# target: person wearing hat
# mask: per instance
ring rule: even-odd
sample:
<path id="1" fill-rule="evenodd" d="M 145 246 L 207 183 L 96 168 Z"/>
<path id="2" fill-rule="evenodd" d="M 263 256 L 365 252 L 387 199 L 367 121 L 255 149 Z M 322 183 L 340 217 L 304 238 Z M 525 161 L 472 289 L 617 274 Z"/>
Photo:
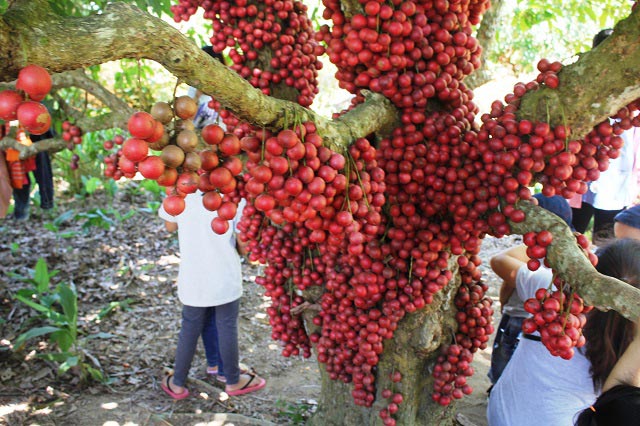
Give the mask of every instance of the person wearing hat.
<path id="1" fill-rule="evenodd" d="M 614 219 L 614 233 L 617 238 L 630 238 L 640 240 L 640 205 L 635 205 L 617 214 Z"/>
<path id="2" fill-rule="evenodd" d="M 488 375 L 492 385 L 496 383 L 514 352 L 520 340 L 523 320 L 531 315 L 524 310 L 523 301 L 516 290 L 516 276 L 521 275 L 534 284 L 540 281 L 549 284 L 552 278 L 550 269 L 541 267 L 536 273 L 528 270 L 526 264 L 524 267 L 527 271 L 520 274 L 515 264 L 511 263 L 513 258 L 527 262 L 526 247 L 522 244 L 497 255 L 491 259 L 491 267 L 503 280 L 499 293 L 502 315 L 493 345 L 490 369 Z M 533 197 L 534 203 L 563 219 L 566 224 L 573 230 L 572 221 L 572 210 L 566 199 L 560 196 L 547 197 L 541 194 L 535 194 Z"/>

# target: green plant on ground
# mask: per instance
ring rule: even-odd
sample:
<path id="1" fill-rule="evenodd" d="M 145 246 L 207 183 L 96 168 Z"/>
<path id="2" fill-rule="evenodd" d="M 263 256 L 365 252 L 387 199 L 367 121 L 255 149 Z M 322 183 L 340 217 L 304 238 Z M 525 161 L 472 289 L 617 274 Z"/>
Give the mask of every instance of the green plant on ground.
<path id="1" fill-rule="evenodd" d="M 278 399 L 275 404 L 278 409 L 278 416 L 288 418 L 290 422 L 295 425 L 304 425 L 315 410 L 316 405 L 303 400 L 296 402 L 292 402 Z"/>
<path id="2" fill-rule="evenodd" d="M 14 349 L 19 350 L 23 348 L 28 340 L 38 337 L 47 336 L 48 342 L 47 348 L 50 352 L 38 353 L 37 357 L 56 363 L 60 375 L 72 370 L 77 373 L 82 381 L 96 380 L 102 382 L 106 382 L 107 378 L 96 358 L 91 355 L 85 348 L 87 341 L 96 338 L 110 338 L 109 334 L 101 333 L 80 337 L 78 326 L 78 298 L 74 284 L 59 283 L 55 288 L 51 288 L 51 279 L 58 274 L 58 270 L 49 271 L 44 258 L 39 258 L 31 277 L 27 277 L 16 274 L 9 275 L 31 285 L 31 287 L 19 289 L 13 297 L 38 313 L 33 319 L 43 325 L 34 327 L 21 334 L 15 341 Z"/>
<path id="3" fill-rule="evenodd" d="M 75 215 L 74 220 L 84 220 L 82 226 L 83 230 L 87 231 L 94 226 L 108 230 L 113 226 L 130 218 L 136 214 L 136 210 L 132 209 L 123 214 L 114 209 L 93 208 L 85 212 L 80 212 Z"/>

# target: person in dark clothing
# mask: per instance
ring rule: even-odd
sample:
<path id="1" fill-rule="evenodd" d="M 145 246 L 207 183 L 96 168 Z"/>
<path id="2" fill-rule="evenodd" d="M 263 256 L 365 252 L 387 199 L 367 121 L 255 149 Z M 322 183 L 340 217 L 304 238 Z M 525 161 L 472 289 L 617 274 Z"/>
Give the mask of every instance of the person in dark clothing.
<path id="1" fill-rule="evenodd" d="M 53 174 L 49 152 L 38 152 L 35 157 L 35 162 L 36 166 L 33 175 L 38 186 L 41 208 L 45 210 L 53 208 L 54 201 Z M 28 183 L 19 189 L 13 188 L 14 206 L 13 218 L 20 220 L 26 220 L 29 216 L 29 206 L 31 186 L 31 179 L 28 175 Z M 41 135 L 31 135 L 30 138 L 32 142 L 36 143 L 41 140 L 52 138 L 54 135 L 51 129 Z"/>

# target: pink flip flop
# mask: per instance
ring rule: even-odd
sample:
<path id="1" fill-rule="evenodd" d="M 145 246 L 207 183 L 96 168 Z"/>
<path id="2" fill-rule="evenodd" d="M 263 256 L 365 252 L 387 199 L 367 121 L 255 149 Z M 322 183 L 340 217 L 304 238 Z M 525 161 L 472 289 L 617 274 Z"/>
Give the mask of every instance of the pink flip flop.
<path id="1" fill-rule="evenodd" d="M 169 382 L 171 375 L 167 375 L 165 379 L 161 382 L 161 386 L 162 390 L 174 399 L 177 400 L 181 400 L 187 398 L 189 395 L 189 391 L 185 388 L 184 392 L 179 393 L 175 393 L 170 387 Z"/>
<path id="2" fill-rule="evenodd" d="M 246 394 L 263 389 L 266 385 L 266 379 L 260 378 L 254 374 L 250 374 L 250 380 L 241 388 L 236 390 L 230 391 L 224 390 L 230 396 L 237 396 Z M 257 377 L 259 380 L 258 384 L 251 386 L 251 385 Z"/>

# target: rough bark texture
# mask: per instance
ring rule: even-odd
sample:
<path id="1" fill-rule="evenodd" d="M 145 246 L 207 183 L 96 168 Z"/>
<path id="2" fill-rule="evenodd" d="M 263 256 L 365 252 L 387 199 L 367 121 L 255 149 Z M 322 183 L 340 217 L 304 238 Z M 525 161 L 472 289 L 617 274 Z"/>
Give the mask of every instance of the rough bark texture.
<path id="1" fill-rule="evenodd" d="M 382 426 L 382 420 L 379 416 L 379 411 L 387 406 L 390 401 L 381 396 L 381 392 L 386 389 L 401 393 L 404 399 L 395 417 L 398 425 L 431 425 L 446 426 L 455 424 L 454 416 L 455 411 L 450 405 L 447 409 L 432 402 L 433 379 L 430 370 L 438 354 L 438 348 L 445 343 L 449 343 L 457 325 L 450 314 L 455 311 L 453 301 L 460 283 L 455 257 L 449 264 L 454 272 L 454 278 L 444 290 L 435 297 L 433 302 L 424 309 L 408 315 L 402 320 L 394 334 L 392 342 L 386 341 L 384 351 L 381 355 L 376 374 L 377 399 L 372 408 L 365 408 L 354 405 L 351 393 L 353 385 L 331 380 L 324 369 L 324 365 L 320 364 L 322 390 L 318 411 L 308 423 L 308 426 L 339 426 L 348 425 L 371 426 Z M 395 371 L 402 373 L 402 381 L 394 384 L 389 377 Z"/>
<path id="2" fill-rule="evenodd" d="M 371 95 L 371 102 L 385 107 L 362 108 L 358 122 L 332 124 L 332 122 L 297 104 L 266 96 L 234 72 L 202 51 L 198 46 L 164 21 L 142 12 L 134 6 L 123 3 L 111 3 L 102 14 L 81 18 L 60 17 L 52 13 L 46 1 L 22 1 L 15 3 L 4 16 L 0 31 L 7 30 L 0 37 L 8 38 L 11 42 L 0 44 L 0 58 L 16 56 L 14 60 L 0 63 L 0 80 L 13 80 L 21 68 L 29 63 L 36 63 L 54 72 L 80 68 L 122 58 L 144 58 L 156 61 L 178 78 L 208 94 L 212 95 L 236 115 L 258 126 L 276 129 L 281 129 L 287 118 L 295 117 L 303 121 L 309 120 L 315 122 L 328 145 L 334 147 L 346 147 L 355 137 L 362 137 L 371 133 L 381 125 L 389 129 L 397 118 L 397 114 L 389 101 L 381 95 Z"/>
<path id="3" fill-rule="evenodd" d="M 552 125 L 568 124 L 572 131 L 572 138 L 577 139 L 582 138 L 597 124 L 612 116 L 620 109 L 640 97 L 640 6 L 626 19 L 619 22 L 614 29 L 614 33 L 593 50 L 583 54 L 577 62 L 563 68 L 559 74 L 560 83 L 557 89 L 542 88 L 523 97 L 518 115 L 520 119 L 528 119 L 548 122 Z"/>
<path id="4" fill-rule="evenodd" d="M 576 238 L 562 219 L 546 210 L 523 200 L 517 207 L 525 212 L 527 219 L 520 223 L 510 223 L 513 233 L 522 234 L 532 231 L 537 232 L 547 229 L 553 234 L 553 241 L 547 248 L 547 257 L 555 272 L 572 286 L 588 304 L 594 305 L 601 310 L 614 310 L 630 320 L 635 321 L 640 317 L 640 290 L 615 278 L 599 274 L 589 261 L 577 243 Z"/>
<path id="5" fill-rule="evenodd" d="M 479 27 L 476 36 L 479 45 L 482 46 L 481 67 L 464 79 L 465 85 L 471 89 L 478 87 L 488 82 L 492 79 L 492 71 L 486 60 L 486 53 L 494 50 L 496 31 L 500 27 L 500 23 L 504 18 L 506 0 L 493 0 L 489 9 L 483 16 Z"/>

